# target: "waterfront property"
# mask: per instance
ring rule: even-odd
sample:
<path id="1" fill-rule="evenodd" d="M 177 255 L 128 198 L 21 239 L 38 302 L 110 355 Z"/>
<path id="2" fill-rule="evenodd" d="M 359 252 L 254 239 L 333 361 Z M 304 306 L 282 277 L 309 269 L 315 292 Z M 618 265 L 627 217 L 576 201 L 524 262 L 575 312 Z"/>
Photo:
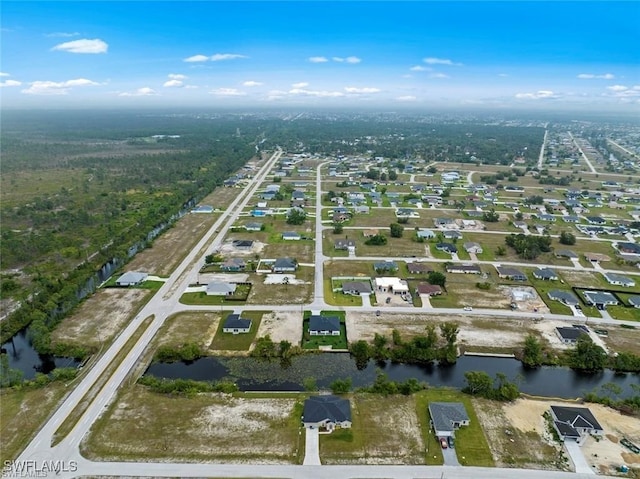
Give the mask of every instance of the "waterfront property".
<path id="1" fill-rule="evenodd" d="M 573 407 L 551 406 L 550 411 L 553 421 L 554 427 L 560 437 L 564 441 L 575 441 L 581 445 L 589 435 L 603 436 L 604 432 L 602 427 L 588 408 L 578 407 Z"/>
<path id="2" fill-rule="evenodd" d="M 462 426 L 467 426 L 471 423 L 469 417 L 463 404 L 459 402 L 431 402 L 428 407 L 431 420 L 436 436 L 441 437 L 447 437 L 454 436 L 454 431 Z"/>
<path id="3" fill-rule="evenodd" d="M 337 316 L 312 315 L 309 320 L 309 334 L 313 336 L 320 335 L 327 335 L 336 336 L 340 335 L 340 320 Z"/>
<path id="4" fill-rule="evenodd" d="M 556 333 L 560 339 L 564 344 L 575 344 L 581 335 L 587 334 L 586 328 L 578 327 L 556 327 Z"/>
<path id="5" fill-rule="evenodd" d="M 122 286 L 126 287 L 139 285 L 147 279 L 148 275 L 147 273 L 139 272 L 135 272 L 127 272 L 120 276 L 116 281 L 116 286 Z"/>
<path id="6" fill-rule="evenodd" d="M 568 291 L 559 290 L 553 289 L 555 290 L 550 290 L 547 294 L 550 299 L 558 301 L 568 306 L 576 306 L 580 304 L 580 302 L 576 296 L 572 293 Z"/>
<path id="7" fill-rule="evenodd" d="M 350 428 L 352 424 L 351 410 L 349 400 L 333 395 L 320 395 L 313 396 L 305 400 L 302 419 L 303 423 L 306 428 L 321 428 L 331 432 L 336 428 Z"/>
<path id="8" fill-rule="evenodd" d="M 206 296 L 231 296 L 236 292 L 237 285 L 233 283 L 215 281 L 207 284 L 206 289 Z"/>
<path id="9" fill-rule="evenodd" d="M 613 294 L 609 292 L 595 291 L 583 291 L 583 295 L 586 301 L 589 305 L 597 307 L 599 309 L 603 309 L 610 305 L 617 305 L 619 302 Z"/>
<path id="10" fill-rule="evenodd" d="M 238 334 L 243 333 L 249 333 L 251 328 L 252 321 L 251 319 L 241 318 L 239 314 L 230 314 L 226 319 L 223 325 L 223 332 L 226 333 Z"/>

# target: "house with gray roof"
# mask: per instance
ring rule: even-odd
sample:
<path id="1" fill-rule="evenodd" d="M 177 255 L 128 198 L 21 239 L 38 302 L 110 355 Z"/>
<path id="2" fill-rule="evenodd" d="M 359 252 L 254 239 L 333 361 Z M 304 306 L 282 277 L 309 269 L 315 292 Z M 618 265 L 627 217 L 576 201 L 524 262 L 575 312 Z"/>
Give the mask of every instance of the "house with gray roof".
<path id="1" fill-rule="evenodd" d="M 312 315 L 309 320 L 309 335 L 320 335 L 327 336 L 325 335 L 340 336 L 340 319 L 336 316 Z"/>
<path id="2" fill-rule="evenodd" d="M 214 281 L 207 284 L 206 289 L 206 295 L 211 296 L 231 296 L 236 291 L 237 285 L 233 283 L 222 282 L 218 281 Z"/>
<path id="3" fill-rule="evenodd" d="M 345 281 L 342 285 L 342 293 L 357 296 L 361 294 L 370 294 L 373 292 L 372 287 L 370 281 Z"/>
<path id="4" fill-rule="evenodd" d="M 380 272 L 394 272 L 398 270 L 398 264 L 393 261 L 386 261 L 382 262 L 378 262 L 374 263 L 374 267 L 375 271 Z"/>
<path id="5" fill-rule="evenodd" d="M 334 248 L 337 250 L 349 250 L 350 248 L 355 249 L 356 244 L 355 240 L 346 239 L 346 238 L 344 239 L 338 239 L 334 241 Z"/>
<path id="6" fill-rule="evenodd" d="M 579 299 L 572 293 L 568 291 L 558 290 L 550 290 L 547 294 L 550 299 L 558 301 L 568 306 L 576 306 L 580 304 Z"/>
<path id="7" fill-rule="evenodd" d="M 276 259 L 272 267 L 272 272 L 277 273 L 296 272 L 298 266 L 296 260 L 288 257 L 283 257 L 285 258 L 280 258 Z"/>
<path id="8" fill-rule="evenodd" d="M 617 285 L 627 287 L 632 287 L 636 284 L 634 280 L 626 276 L 620 274 L 614 273 L 603 273 L 603 277 L 604 277 L 606 281 L 613 285 Z"/>
<path id="9" fill-rule="evenodd" d="M 463 245 L 464 249 L 469 253 L 479 254 L 483 252 L 483 248 L 482 247 L 479 243 L 475 242 L 465 242 Z"/>
<path id="10" fill-rule="evenodd" d="M 254 231 L 254 232 L 258 231 L 258 232 L 262 230 L 263 224 L 259 222 L 249 222 L 244 225 L 245 230 L 248 231 Z"/>
<path id="11" fill-rule="evenodd" d="M 559 258 L 575 259 L 579 258 L 578 254 L 571 250 L 567 249 L 562 249 L 554 251 L 555 256 Z"/>
<path id="12" fill-rule="evenodd" d="M 615 296 L 611 292 L 595 291 L 583 291 L 583 295 L 586 301 L 590 305 L 595 306 L 599 309 L 603 309 L 609 305 L 616 305 L 619 303 Z"/>
<path id="13" fill-rule="evenodd" d="M 556 333 L 559 337 L 562 342 L 566 344 L 575 344 L 580 336 L 587 333 L 584 328 L 570 327 L 556 327 Z"/>
<path id="14" fill-rule="evenodd" d="M 534 278 L 538 279 L 543 280 L 555 281 L 559 279 L 557 273 L 553 269 L 549 268 L 539 268 L 535 270 L 534 269 L 533 274 Z"/>
<path id="15" fill-rule="evenodd" d="M 303 423 L 306 428 L 324 428 L 332 432 L 334 428 L 350 428 L 352 423 L 351 410 L 349 400 L 333 395 L 320 395 L 312 396 L 305 400 L 302 419 Z"/>
<path id="16" fill-rule="evenodd" d="M 604 432 L 602 427 L 588 408 L 578 407 L 551 406 L 550 411 L 554 427 L 563 441 L 575 441 L 581 445 L 589 435 L 603 436 Z"/>
<path id="17" fill-rule="evenodd" d="M 450 243 L 437 243 L 436 245 L 436 249 L 450 254 L 454 254 L 458 252 L 458 250 L 456 246 Z"/>
<path id="18" fill-rule="evenodd" d="M 629 305 L 630 305 L 636 308 L 640 308 L 640 295 L 629 296 L 628 301 Z"/>
<path id="19" fill-rule="evenodd" d="M 521 271 L 515 268 L 510 267 L 496 266 L 496 269 L 500 278 L 518 281 L 526 281 L 527 279 L 526 275 Z"/>
<path id="20" fill-rule="evenodd" d="M 444 238 L 449 239 L 460 239 L 464 236 L 459 231 L 455 230 L 447 230 L 443 232 L 443 234 Z"/>
<path id="21" fill-rule="evenodd" d="M 239 334 L 244 333 L 249 333 L 252 325 L 252 320 L 250 319 L 241 318 L 239 314 L 230 314 L 225 320 L 223 324 L 223 333 Z"/>
<path id="22" fill-rule="evenodd" d="M 436 236 L 434 232 L 430 229 L 420 228 L 416 233 L 417 238 L 428 239 L 434 238 Z"/>
<path id="23" fill-rule="evenodd" d="M 148 276 L 148 273 L 130 271 L 125 273 L 119 277 L 116 281 L 116 286 L 135 286 L 140 284 L 146 280 Z"/>
<path id="24" fill-rule="evenodd" d="M 428 407 L 432 425 L 435 431 L 435 435 L 439 437 L 446 437 L 453 436 L 455 430 L 462 426 L 467 426 L 471 423 L 469 417 L 463 404 L 459 402 L 431 402 Z"/>
<path id="25" fill-rule="evenodd" d="M 222 263 L 221 263 L 220 267 L 222 271 L 232 272 L 243 271 L 246 267 L 246 261 L 242 258 L 237 258 L 229 258 Z"/>

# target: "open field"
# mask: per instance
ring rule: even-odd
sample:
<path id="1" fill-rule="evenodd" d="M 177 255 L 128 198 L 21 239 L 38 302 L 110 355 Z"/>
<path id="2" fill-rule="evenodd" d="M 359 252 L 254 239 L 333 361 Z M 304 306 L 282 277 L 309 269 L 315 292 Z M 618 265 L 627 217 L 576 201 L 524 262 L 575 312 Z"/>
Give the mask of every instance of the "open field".
<path id="1" fill-rule="evenodd" d="M 302 337 L 303 311 L 297 312 L 276 311 L 278 312 L 264 313 L 256 337 L 262 337 L 269 335 L 276 344 L 284 340 L 288 341 L 293 345 L 299 345 Z"/>
<path id="2" fill-rule="evenodd" d="M 614 468 L 624 463 L 630 466 L 638 466 L 640 462 L 640 456 L 632 453 L 618 443 L 624 436 L 636 444 L 640 441 L 640 419 L 623 415 L 616 411 L 600 404 L 587 403 L 582 407 L 588 407 L 605 431 L 605 436 L 598 441 L 588 438 L 582 449 L 584 455 L 588 462 L 596 466 L 601 474 L 610 474 L 614 472 Z M 543 437 L 547 443 L 553 444 L 552 440 L 546 429 L 542 414 L 552 405 L 579 406 L 574 403 L 567 403 L 552 401 L 543 401 L 527 399 L 519 399 L 503 407 L 503 412 L 514 429 L 521 431 L 528 436 L 532 432 Z"/>
<path id="3" fill-rule="evenodd" d="M 291 274 L 291 276 L 295 275 L 296 284 L 265 284 L 265 275 L 251 274 L 248 281 L 252 283 L 252 288 L 246 303 L 253 304 L 303 304 L 309 301 L 313 292 L 313 268 L 302 266 L 296 272 Z M 301 283 L 296 282 L 301 281 Z"/>
<path id="4" fill-rule="evenodd" d="M 152 247 L 139 252 L 126 266 L 126 271 L 142 271 L 161 276 L 167 276 L 176 268 L 186 255 L 197 243 L 215 222 L 220 215 L 218 212 L 211 214 L 188 214 L 176 222 L 174 226 L 170 228 L 154 241 Z"/>
<path id="5" fill-rule="evenodd" d="M 607 347 L 612 351 L 632 353 L 640 356 L 640 326 L 634 329 L 625 328 L 620 326 L 607 326 L 603 328 L 608 331 L 608 336 L 602 338 Z"/>
<path id="6" fill-rule="evenodd" d="M 16 459 L 47 418 L 51 414 L 58 403 L 68 390 L 62 382 L 53 382 L 44 387 L 32 389 L 5 389 L 0 392 L 0 401 L 2 405 L 0 409 L 0 437 L 2 437 L 2 446 L 0 450 L 0 460 L 4 465 L 5 461 Z"/>
<path id="7" fill-rule="evenodd" d="M 351 399 L 352 429 L 337 430 L 331 434 L 320 436 L 320 455 L 322 464 L 425 464 L 424 442 L 419 421 L 416 412 L 416 396 L 386 396 L 370 394 L 354 394 Z"/>
<path id="8" fill-rule="evenodd" d="M 249 463 L 253 462 L 270 463 L 298 463 L 301 449 L 300 420 L 303 403 L 291 398 L 245 398 L 219 394 L 199 394 L 190 398 L 153 393 L 143 386 L 137 384 L 122 391 L 118 399 L 112 403 L 106 412 L 94 425 L 89 436 L 80 447 L 84 455 L 94 460 L 156 460 Z"/>
<path id="9" fill-rule="evenodd" d="M 63 320 L 52 332 L 52 344 L 63 343 L 97 349 L 116 335 L 128 322 L 143 305 L 153 292 L 148 290 L 136 288 L 104 288 L 98 290 L 95 294 L 82 303 L 71 315 Z"/>
<path id="10" fill-rule="evenodd" d="M 221 315 L 219 312 L 184 312 L 170 316 L 155 337 L 156 347 L 163 346 L 169 346 L 173 348 L 177 348 L 186 343 L 195 343 L 204 349 L 208 349 L 215 335 Z"/>

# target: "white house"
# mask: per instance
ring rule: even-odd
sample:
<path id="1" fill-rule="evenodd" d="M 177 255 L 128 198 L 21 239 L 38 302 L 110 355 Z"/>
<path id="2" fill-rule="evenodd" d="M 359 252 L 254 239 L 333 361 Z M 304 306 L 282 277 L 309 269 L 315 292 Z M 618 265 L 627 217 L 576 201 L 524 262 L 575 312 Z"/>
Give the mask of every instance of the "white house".
<path id="1" fill-rule="evenodd" d="M 239 314 L 230 314 L 226 319 L 223 325 L 223 333 L 229 333 L 234 334 L 249 333 L 252 325 L 252 320 L 243 318 L 241 318 Z"/>
<path id="2" fill-rule="evenodd" d="M 575 441 L 581 446 L 589 435 L 603 436 L 604 432 L 601 426 L 588 408 L 578 407 L 551 406 L 550 411 L 552 418 L 554 427 L 561 438 L 565 441 Z"/>
<path id="3" fill-rule="evenodd" d="M 116 281 L 116 286 L 132 286 L 139 285 L 147 279 L 148 275 L 147 273 L 139 272 L 135 272 L 127 272 L 120 276 Z"/>
<path id="4" fill-rule="evenodd" d="M 396 277 L 379 277 L 374 279 L 374 286 L 377 291 L 390 293 L 397 294 L 407 294 L 409 291 L 409 287 L 406 281 Z"/>

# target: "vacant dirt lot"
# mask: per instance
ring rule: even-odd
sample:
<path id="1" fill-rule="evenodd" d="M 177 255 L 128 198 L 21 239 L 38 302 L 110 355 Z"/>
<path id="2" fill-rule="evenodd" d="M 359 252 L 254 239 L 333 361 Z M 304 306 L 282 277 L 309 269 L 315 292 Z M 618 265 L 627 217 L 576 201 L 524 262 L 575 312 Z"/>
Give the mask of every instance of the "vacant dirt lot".
<path id="1" fill-rule="evenodd" d="M 88 440 L 83 445 L 83 449 L 93 459 L 129 460 L 134 458 L 154 460 L 227 462 L 242 463 L 256 462 L 265 463 L 297 463 L 300 444 L 299 430 L 301 407 L 295 398 L 239 398 L 218 394 L 200 394 L 193 398 L 178 397 L 153 393 L 143 386 L 135 385 L 123 392 L 119 399 L 95 425 Z"/>
<path id="2" fill-rule="evenodd" d="M 87 300 L 69 317 L 65 318 L 52 334 L 52 341 L 82 345 L 92 347 L 98 347 L 113 337 L 127 323 L 142 304 L 148 295 L 153 294 L 150 290 L 139 289 L 105 288 L 99 290 Z"/>
<path id="3" fill-rule="evenodd" d="M 189 312 L 185 313 L 180 313 L 168 318 L 156 337 L 157 341 L 156 347 L 166 345 L 174 347 L 178 347 L 186 343 L 194 342 L 207 349 L 211 343 L 215 335 L 219 322 L 221 316 L 219 312 Z"/>
<path id="4" fill-rule="evenodd" d="M 518 311 L 522 311 L 544 313 L 549 313 L 550 311 L 535 289 L 534 287 L 520 286 L 500 286 L 498 288 L 507 299 L 517 305 Z"/>
<path id="5" fill-rule="evenodd" d="M 589 463 L 595 465 L 601 473 L 613 473 L 614 469 L 624 463 L 628 465 L 637 467 L 640 463 L 640 456 L 631 452 L 618 443 L 624 436 L 636 444 L 640 443 L 640 419 L 623 415 L 612 409 L 599 404 L 586 403 L 583 407 L 588 407 L 605 430 L 605 437 L 598 440 L 589 437 L 582 448 L 583 454 Z M 576 406 L 576 403 L 570 403 L 538 401 L 527 399 L 519 399 L 514 402 L 503 407 L 504 413 L 513 427 L 522 431 L 533 431 L 551 441 L 551 436 L 546 432 L 544 420 L 542 414 L 547 411 L 550 405 L 559 405 Z"/>
<path id="6" fill-rule="evenodd" d="M 264 314 L 256 337 L 261 337 L 269 335 L 274 342 L 278 343 L 283 340 L 287 340 L 294 345 L 299 345 L 302 337 L 302 329 L 303 323 L 302 312 L 277 312 Z"/>
<path id="7" fill-rule="evenodd" d="M 144 250 L 136 255 L 127 266 L 127 271 L 142 271 L 161 276 L 167 276 L 178 266 L 185 256 L 196 244 L 215 222 L 221 214 L 216 213 L 212 214 L 187 214 L 155 240 L 152 247 Z"/>

